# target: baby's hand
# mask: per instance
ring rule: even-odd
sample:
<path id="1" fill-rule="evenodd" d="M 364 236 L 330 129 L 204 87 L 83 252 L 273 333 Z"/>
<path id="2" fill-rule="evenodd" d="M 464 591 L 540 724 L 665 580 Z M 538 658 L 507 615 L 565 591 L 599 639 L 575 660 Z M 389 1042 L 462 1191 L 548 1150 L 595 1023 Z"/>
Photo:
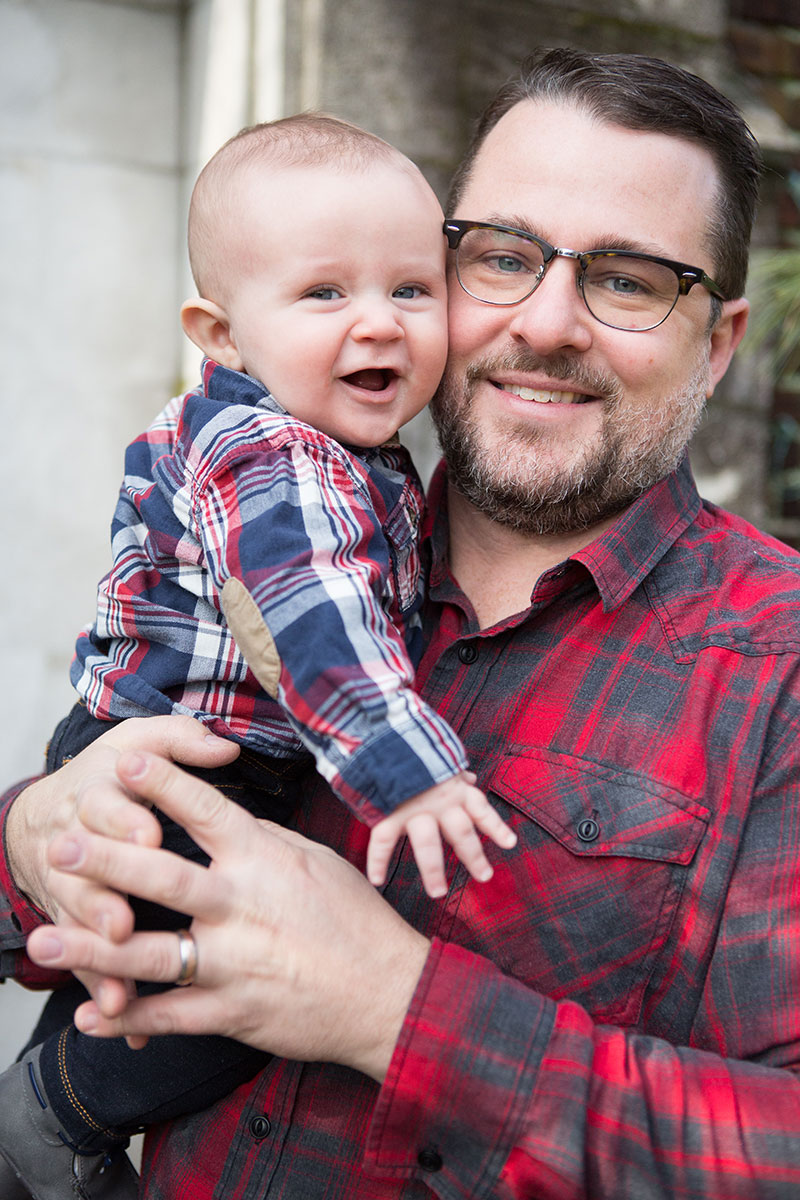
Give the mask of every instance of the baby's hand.
<path id="1" fill-rule="evenodd" d="M 404 834 L 409 838 L 426 892 L 434 899 L 446 895 L 447 886 L 440 832 L 444 836 L 473 877 L 480 881 L 487 881 L 493 873 L 476 831 L 480 831 L 505 850 L 516 845 L 516 836 L 492 807 L 483 793 L 474 786 L 475 776 L 470 773 L 462 773 L 407 800 L 372 829 L 367 854 L 367 877 L 377 887 L 385 881 L 387 866 L 398 839 Z"/>

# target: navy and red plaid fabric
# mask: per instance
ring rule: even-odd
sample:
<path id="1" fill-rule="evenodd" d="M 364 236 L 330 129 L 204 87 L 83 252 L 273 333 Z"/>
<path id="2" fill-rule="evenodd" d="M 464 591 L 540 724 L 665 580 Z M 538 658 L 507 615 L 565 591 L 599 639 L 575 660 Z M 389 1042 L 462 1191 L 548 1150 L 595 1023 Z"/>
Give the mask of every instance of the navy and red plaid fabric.
<path id="1" fill-rule="evenodd" d="M 413 691 L 413 666 L 421 638 L 419 614 L 424 588 L 417 545 L 424 496 L 409 456 L 399 443 L 354 453 L 285 412 L 260 382 L 205 360 L 202 387 L 175 399 L 127 450 L 124 479 L 112 527 L 113 571 L 99 584 L 96 622 L 78 641 L 71 679 L 93 715 L 105 720 L 182 711 L 206 721 L 216 731 L 271 755 L 298 754 L 302 743 L 315 755 L 317 768 L 345 801 L 372 823 L 407 799 L 461 771 L 467 764 L 463 749 L 448 727 Z M 279 704 L 263 690 L 248 667 L 221 613 L 220 592 L 231 578 L 242 583 L 266 623 L 280 661 Z"/>
<path id="2" fill-rule="evenodd" d="M 385 892 L 399 912 L 434 941 L 383 1088 L 343 1068 L 274 1061 L 262 1075 L 211 1110 L 149 1133 L 142 1185 L 149 1200 L 307 1200 L 313 1198 L 494 1200 L 672 1200 L 676 1197 L 785 1200 L 800 1195 L 800 711 L 800 557 L 741 521 L 699 501 L 687 465 L 635 503 L 596 543 L 538 579 L 529 610 L 483 633 L 447 570 L 442 479 L 432 488 L 434 558 L 426 623 L 430 638 L 418 674 L 425 695 L 461 735 L 482 783 L 520 839 L 511 853 L 487 847 L 496 871 L 489 884 L 475 883 L 451 854 L 449 896 L 438 903 L 425 897 L 408 846 L 399 848 Z M 368 832 L 320 785 L 301 813 L 301 828 L 363 865 Z M 14 941 L 9 908 L 0 929 L 4 947 Z M 19 897 L 11 895 L 20 923 L 30 919 Z"/>

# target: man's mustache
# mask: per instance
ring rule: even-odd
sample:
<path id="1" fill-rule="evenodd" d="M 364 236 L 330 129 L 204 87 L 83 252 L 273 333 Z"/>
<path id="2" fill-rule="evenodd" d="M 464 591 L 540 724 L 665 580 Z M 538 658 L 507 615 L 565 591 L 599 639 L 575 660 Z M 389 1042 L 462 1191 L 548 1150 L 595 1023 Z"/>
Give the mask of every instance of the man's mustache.
<path id="1" fill-rule="evenodd" d="M 538 355 L 526 350 L 519 350 L 485 357 L 469 364 L 465 373 L 465 381 L 468 390 L 479 379 L 491 378 L 497 375 L 514 372 L 538 374 L 560 382 L 568 381 L 573 391 L 596 396 L 608 401 L 617 401 L 622 393 L 621 385 L 615 376 L 597 370 L 576 357 L 563 354 L 546 356 Z"/>

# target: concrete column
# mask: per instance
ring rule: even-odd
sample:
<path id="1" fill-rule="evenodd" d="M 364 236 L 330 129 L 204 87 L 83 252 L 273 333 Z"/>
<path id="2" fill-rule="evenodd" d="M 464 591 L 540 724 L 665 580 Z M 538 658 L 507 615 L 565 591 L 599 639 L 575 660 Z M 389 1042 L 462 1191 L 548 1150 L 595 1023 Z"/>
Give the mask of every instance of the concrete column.
<path id="1" fill-rule="evenodd" d="M 3 216 L 0 285 L 4 434 L 0 442 L 1 544 L 5 566 L 0 633 L 5 684 L 0 693 L 3 732 L 2 782 L 38 770 L 49 730 L 73 702 L 67 672 L 76 633 L 93 616 L 95 583 L 109 564 L 108 534 L 126 441 L 156 413 L 174 387 L 177 368 L 178 154 L 181 20 L 177 3 L 148 9 L 81 0 L 0 0 L 0 202 Z"/>

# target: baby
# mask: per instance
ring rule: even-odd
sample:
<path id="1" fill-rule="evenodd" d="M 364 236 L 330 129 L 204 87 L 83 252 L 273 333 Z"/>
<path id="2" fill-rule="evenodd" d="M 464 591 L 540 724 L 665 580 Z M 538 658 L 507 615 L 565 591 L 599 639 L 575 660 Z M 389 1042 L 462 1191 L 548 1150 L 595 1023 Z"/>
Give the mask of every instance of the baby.
<path id="1" fill-rule="evenodd" d="M 189 217 L 190 257 L 198 295 L 182 305 L 183 329 L 205 354 L 201 386 L 172 402 L 127 452 L 125 476 L 112 527 L 113 570 L 99 585 L 96 624 L 79 639 L 71 676 L 82 701 L 58 728 L 48 751 L 52 770 L 116 721 L 131 716 L 187 712 L 243 746 L 236 763 L 207 777 L 257 815 L 285 822 L 295 806 L 299 780 L 312 762 L 344 803 L 371 828 L 366 866 L 371 882 L 382 884 L 397 839 L 408 834 L 428 894 L 446 893 L 441 833 L 477 880 L 492 875 L 477 830 L 507 848 L 515 837 L 475 787 L 459 738 L 413 691 L 414 668 L 419 658 L 424 581 L 417 538 L 424 497 L 412 464 L 394 434 L 429 402 L 447 356 L 445 247 L 439 203 L 415 165 L 379 138 L 328 116 L 306 114 L 242 131 L 215 155 L 196 181 Z M 264 1057 L 224 1038 L 158 1039 L 134 1054 L 125 1044 L 84 1038 L 67 1025 L 77 998 L 72 987 L 50 1000 L 27 1055 L 0 1079 L 0 1152 L 37 1200 L 72 1196 L 76 1177 L 91 1200 L 136 1195 L 135 1176 L 122 1149 L 137 1128 L 209 1106 L 259 1070 Z M 139 910 L 138 925 L 185 925 L 179 914 Z M 199 858 L 165 818 L 165 845 Z"/>

